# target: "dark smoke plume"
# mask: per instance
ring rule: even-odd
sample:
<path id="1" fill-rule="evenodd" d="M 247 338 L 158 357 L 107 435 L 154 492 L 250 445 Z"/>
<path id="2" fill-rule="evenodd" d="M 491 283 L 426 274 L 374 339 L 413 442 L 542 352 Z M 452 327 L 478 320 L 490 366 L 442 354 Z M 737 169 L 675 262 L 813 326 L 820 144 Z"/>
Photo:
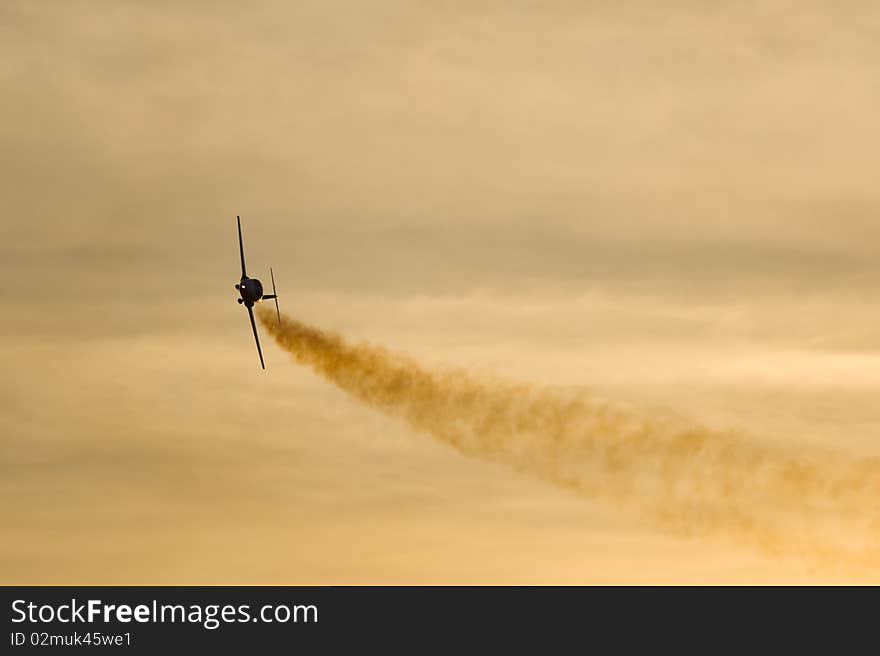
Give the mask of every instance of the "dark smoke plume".
<path id="1" fill-rule="evenodd" d="M 337 334 L 321 330 L 284 315 L 279 326 L 274 312 L 260 308 L 261 324 L 298 363 L 308 366 L 353 397 L 381 411 L 403 418 L 413 427 L 468 455 L 502 462 L 583 495 L 602 498 L 635 511 L 678 534 L 719 536 L 758 547 L 767 553 L 802 557 L 813 563 L 861 574 L 880 571 L 880 461 L 813 452 L 794 455 L 736 434 L 643 415 L 627 407 L 585 394 L 477 378 L 462 369 L 428 370 L 410 358 L 369 343 L 350 344 Z"/>

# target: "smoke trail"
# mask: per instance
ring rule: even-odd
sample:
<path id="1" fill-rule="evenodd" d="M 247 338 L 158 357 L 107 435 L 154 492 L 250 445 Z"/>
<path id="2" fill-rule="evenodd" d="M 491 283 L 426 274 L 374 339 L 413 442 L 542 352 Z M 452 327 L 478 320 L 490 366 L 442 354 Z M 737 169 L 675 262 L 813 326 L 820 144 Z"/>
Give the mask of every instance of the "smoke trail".
<path id="1" fill-rule="evenodd" d="M 582 494 L 605 499 L 635 509 L 677 533 L 689 535 L 719 535 L 756 546 L 769 553 L 801 556 L 815 563 L 860 573 L 880 571 L 880 462 L 876 459 L 855 459 L 824 453 L 787 454 L 782 450 L 748 441 L 742 435 L 643 416 L 631 409 L 592 396 L 494 380 L 476 379 L 464 370 L 427 370 L 410 358 L 368 343 L 350 344 L 337 334 L 323 331 L 284 315 L 279 326 L 274 313 L 264 308 L 258 314 L 264 326 L 298 363 L 308 366 L 357 399 L 405 421 L 465 454 L 500 461 Z"/>

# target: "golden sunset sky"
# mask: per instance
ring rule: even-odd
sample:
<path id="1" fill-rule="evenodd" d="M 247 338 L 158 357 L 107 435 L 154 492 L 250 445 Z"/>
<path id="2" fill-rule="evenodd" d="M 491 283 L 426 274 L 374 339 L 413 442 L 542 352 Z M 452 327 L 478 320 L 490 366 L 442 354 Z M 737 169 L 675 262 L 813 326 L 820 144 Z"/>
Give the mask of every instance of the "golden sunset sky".
<path id="1" fill-rule="evenodd" d="M 593 393 L 713 427 L 739 429 L 759 443 L 790 450 L 880 457 L 880 308 L 880 188 L 878 184 L 880 8 L 875 2 L 525 2 L 373 2 L 7 1 L 0 4 L 0 183 L 2 187 L 0 397 L 0 583 L 260 584 L 805 583 L 854 581 L 847 575 L 712 537 L 685 539 L 618 507 L 567 492 L 496 463 L 467 458 L 393 418 L 362 406 L 310 371 L 296 366 L 264 333 L 267 372 L 260 370 L 245 311 L 235 303 L 239 270 L 234 216 L 242 217 L 249 272 L 266 280 L 274 266 L 283 311 L 307 322 L 410 354 L 426 366 L 451 365 L 498 377 Z M 857 582 L 880 582 L 880 572 L 864 572 Z"/>

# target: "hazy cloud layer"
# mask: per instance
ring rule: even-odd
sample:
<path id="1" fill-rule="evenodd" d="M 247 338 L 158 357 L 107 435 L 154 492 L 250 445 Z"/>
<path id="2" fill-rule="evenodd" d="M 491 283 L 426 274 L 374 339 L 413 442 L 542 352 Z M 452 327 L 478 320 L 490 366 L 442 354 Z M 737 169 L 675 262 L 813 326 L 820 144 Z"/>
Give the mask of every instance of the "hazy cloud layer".
<path id="1" fill-rule="evenodd" d="M 682 544 L 597 505 L 574 500 L 489 465 L 470 463 L 353 404 L 268 347 L 269 375 L 259 377 L 246 319 L 232 299 L 238 270 L 233 216 L 241 213 L 253 274 L 277 273 L 284 311 L 313 323 L 387 344 L 429 363 L 467 366 L 521 380 L 595 391 L 723 428 L 733 424 L 760 440 L 876 455 L 878 362 L 876 244 L 880 243 L 876 165 L 880 10 L 869 2 L 749 2 L 728 6 L 688 2 L 337 3 L 6 2 L 0 10 L 0 173 L 5 217 L 0 235 L 1 300 L 7 309 L 0 358 L 8 375 L 0 386 L 0 465 L 7 504 L 1 518 L 14 535 L 0 550 L 1 580 L 239 582 L 705 580 L 799 580 L 810 573 L 712 544 Z M 197 545 L 219 545 L 216 558 L 197 558 Z M 69 546 L 69 561 L 52 556 L 59 538 Z M 354 536 L 365 546 L 357 555 L 347 548 Z"/>

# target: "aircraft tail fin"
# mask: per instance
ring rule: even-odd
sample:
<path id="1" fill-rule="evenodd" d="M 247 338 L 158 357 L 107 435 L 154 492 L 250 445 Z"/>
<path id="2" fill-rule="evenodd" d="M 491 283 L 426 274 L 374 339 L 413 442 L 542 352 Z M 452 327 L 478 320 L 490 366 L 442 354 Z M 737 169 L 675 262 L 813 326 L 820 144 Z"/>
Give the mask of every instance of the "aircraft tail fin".
<path id="1" fill-rule="evenodd" d="M 270 266 L 270 274 L 272 282 L 273 292 L 272 298 L 274 298 L 276 307 L 276 311 L 279 325 L 281 324 L 280 311 L 278 303 L 278 298 L 275 283 L 274 276 L 274 272 Z"/>

